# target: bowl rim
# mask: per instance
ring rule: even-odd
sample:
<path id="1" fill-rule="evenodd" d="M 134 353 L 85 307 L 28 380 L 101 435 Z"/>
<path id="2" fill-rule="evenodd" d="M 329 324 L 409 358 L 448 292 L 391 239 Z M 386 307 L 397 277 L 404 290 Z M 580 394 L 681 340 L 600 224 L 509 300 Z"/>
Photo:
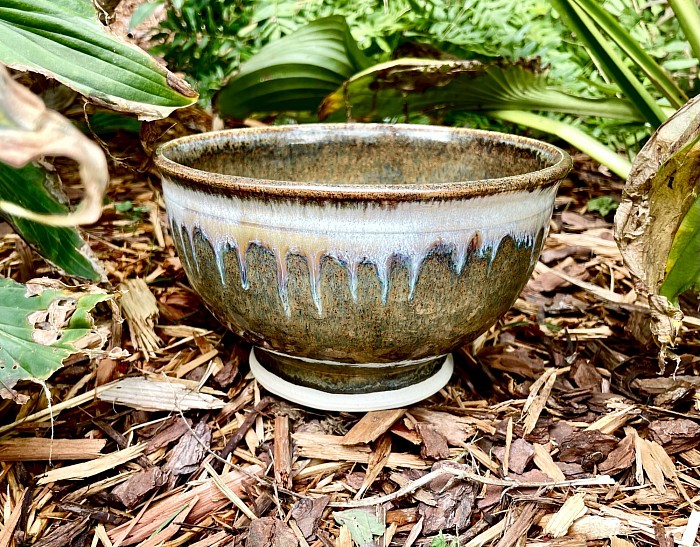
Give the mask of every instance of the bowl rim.
<path id="1" fill-rule="evenodd" d="M 176 177 L 175 182 L 210 192 L 252 196 L 341 201 L 409 201 L 431 199 L 449 199 L 477 197 L 517 191 L 530 191 L 558 184 L 572 168 L 572 160 L 567 152 L 551 144 L 535 139 L 512 134 L 477 129 L 430 125 L 409 124 L 334 123 L 330 124 L 300 124 L 218 130 L 177 138 L 160 145 L 156 150 L 155 163 L 165 178 Z M 517 175 L 496 178 L 432 183 L 380 184 L 341 184 L 325 182 L 311 182 L 264 179 L 208 172 L 181 164 L 167 157 L 168 152 L 181 147 L 191 147 L 200 143 L 214 143 L 222 138 L 233 137 L 244 139 L 248 136 L 267 134 L 327 132 L 337 133 L 337 131 L 383 133 L 405 135 L 413 133 L 446 133 L 484 139 L 510 145 L 544 155 L 552 164 L 545 168 Z"/>

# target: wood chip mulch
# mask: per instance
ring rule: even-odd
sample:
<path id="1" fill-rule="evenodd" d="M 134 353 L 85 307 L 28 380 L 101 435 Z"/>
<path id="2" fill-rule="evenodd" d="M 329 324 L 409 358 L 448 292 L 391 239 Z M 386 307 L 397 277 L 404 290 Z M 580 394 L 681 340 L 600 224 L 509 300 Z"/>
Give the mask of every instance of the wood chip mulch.
<path id="1" fill-rule="evenodd" d="M 475 546 L 697 545 L 700 522 L 700 367 L 697 302 L 688 300 L 678 363 L 660 374 L 646 318 L 612 237 L 611 221 L 586 211 L 587 200 L 603 195 L 619 196 L 622 184 L 581 155 L 559 194 L 549 237 L 534 276 L 510 312 L 474 343 L 456 352 L 457 371 L 449 385 L 434 397 L 410 408 L 362 414 L 320 412 L 293 405 L 266 393 L 248 373 L 247 347 L 209 316 L 187 282 L 169 235 L 157 176 L 138 146 L 121 146 L 112 155 L 113 178 L 102 220 L 86 230 L 86 237 L 107 268 L 112 290 L 121 291 L 121 316 L 106 311 L 101 319 L 110 330 L 109 356 L 75 357 L 49 380 L 53 409 L 53 424 L 42 388 L 22 385 L 28 404 L 0 401 L 0 546 L 139 546 L 246 547 Z M 22 281 L 43 275 L 59 278 L 4 225 L 0 225 L 0 266 L 2 274 Z"/>

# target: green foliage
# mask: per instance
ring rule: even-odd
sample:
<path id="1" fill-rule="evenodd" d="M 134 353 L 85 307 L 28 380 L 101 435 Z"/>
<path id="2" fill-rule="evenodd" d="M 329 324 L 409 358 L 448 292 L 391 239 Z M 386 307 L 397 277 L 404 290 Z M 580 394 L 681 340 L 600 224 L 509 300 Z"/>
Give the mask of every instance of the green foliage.
<path id="1" fill-rule="evenodd" d="M 592 199 L 587 202 L 587 210 L 590 212 L 598 212 L 603 217 L 605 217 L 616 210 L 619 206 L 619 202 L 610 196 L 602 196 Z"/>
<path id="2" fill-rule="evenodd" d="M 7 215 L 6 219 L 26 242 L 40 251 L 48 262 L 70 275 L 94 281 L 100 281 L 104 275 L 98 262 L 76 228 L 68 227 L 55 227 L 21 218 Z M 17 170 L 0 162 L 0 196 L 33 211 L 44 213 L 65 213 L 68 209 L 65 205 L 57 200 L 49 186 L 48 173 L 43 169 L 31 164 Z"/>
<path id="3" fill-rule="evenodd" d="M 205 98 L 221 87 L 223 80 L 237 70 L 239 66 L 266 44 L 276 40 L 319 18 L 336 15 L 346 19 L 360 48 L 377 62 L 385 61 L 399 48 L 404 47 L 408 55 L 411 49 L 406 42 L 416 42 L 436 47 L 451 55 L 466 59 L 484 56 L 503 56 L 512 59 L 538 57 L 551 66 L 553 79 L 564 82 L 582 82 L 585 75 L 586 52 L 566 42 L 566 29 L 554 16 L 546 0 L 525 0 L 515 3 L 508 0 L 472 0 L 462 3 L 451 0 L 397 0 L 390 2 L 379 0 L 265 0 L 257 2 L 214 0 L 167 0 L 167 16 L 152 37 L 160 43 L 151 50 L 154 54 L 162 55 L 172 69 L 186 73 Z"/>
<path id="4" fill-rule="evenodd" d="M 433 538 L 430 543 L 430 547 L 460 547 L 456 538 L 449 541 L 447 540 L 441 530 L 438 535 Z"/>
<path id="5" fill-rule="evenodd" d="M 700 290 L 700 196 L 694 203 L 685 216 L 675 235 L 667 263 L 666 276 L 659 293 L 677 304 L 679 296 L 687 290 Z"/>
<path id="6" fill-rule="evenodd" d="M 615 26 L 613 21 L 603 16 L 607 13 L 597 5 L 587 0 L 552 0 L 553 5 L 576 35 L 589 49 L 600 64 L 605 74 L 615 81 L 625 96 L 629 98 L 643 116 L 653 127 L 657 127 L 667 118 L 645 86 L 639 81 L 625 63 L 612 42 L 605 38 L 599 27 L 603 24 L 608 24 L 603 28 L 622 31 L 622 27 Z M 624 39 L 617 42 L 635 43 L 623 30 L 622 35 Z"/>
<path id="7" fill-rule="evenodd" d="M 170 68 L 187 73 L 206 98 L 221 87 L 224 80 L 263 46 L 320 17 L 337 15 L 345 17 L 362 51 L 377 63 L 387 61 L 391 56 L 419 57 L 432 56 L 436 48 L 452 58 L 467 59 L 502 57 L 512 60 L 538 58 L 543 66 L 549 67 L 547 78 L 550 85 L 570 94 L 609 98 L 621 91 L 591 60 L 587 50 L 571 33 L 548 0 L 468 0 L 461 2 L 450 0 L 308 0 L 264 0 L 253 2 L 214 0 L 165 0 L 168 16 L 154 35 L 161 43 L 152 51 L 164 56 Z M 643 8 L 622 0 L 604 0 L 600 4 L 654 60 L 668 70 L 683 92 L 693 92 L 695 64 L 688 43 L 678 38 L 682 33 L 678 20 L 667 16 L 664 6 L 651 2 Z M 584 119 L 562 118 L 595 137 L 607 141 L 619 150 L 627 150 L 632 155 L 650 134 L 641 122 L 611 123 L 599 116 Z M 503 127 L 484 118 L 450 112 L 446 114 L 445 122 L 496 128 Z M 630 68 L 646 86 L 650 82 L 630 63 Z"/>
<path id="8" fill-rule="evenodd" d="M 161 118 L 176 108 L 191 104 L 197 99 L 196 94 L 141 50 L 119 40 L 109 33 L 98 20 L 92 0 L 64 0 L 58 3 L 51 0 L 6 0 L 0 8 L 0 62 L 12 67 L 36 71 L 50 76 L 86 96 L 118 110 L 134 112 L 146 118 Z"/>
<path id="9" fill-rule="evenodd" d="M 18 398 L 12 388 L 20 380 L 43 381 L 62 366 L 64 360 L 71 355 L 81 351 L 80 343 L 87 337 L 95 333 L 91 312 L 97 304 L 111 298 L 103 292 L 84 293 L 75 288 L 48 286 L 35 283 L 26 286 L 5 278 L 0 278 L 0 363 L 0 396 Z"/>
<path id="10" fill-rule="evenodd" d="M 226 84 L 217 97 L 216 106 L 222 114 L 243 119 L 253 112 L 315 111 L 326 95 L 337 88 L 349 77 L 368 66 L 369 62 L 359 50 L 344 19 L 338 15 L 319 19 L 287 36 L 267 45 L 252 59 Z"/>
<path id="11" fill-rule="evenodd" d="M 630 120 L 640 119 L 638 114 L 628 102 L 618 99 L 591 99 L 570 95 L 547 85 L 546 76 L 536 62 L 528 62 L 435 61 L 408 59 L 401 59 L 376 65 L 352 77 L 325 99 L 319 113 L 321 120 L 344 121 L 347 115 L 358 121 L 377 121 L 388 118 L 395 118 L 413 114 L 456 111 L 480 111 L 501 109 L 554 111 L 586 115 L 603 115 Z M 282 89 L 277 96 L 284 96 Z"/>

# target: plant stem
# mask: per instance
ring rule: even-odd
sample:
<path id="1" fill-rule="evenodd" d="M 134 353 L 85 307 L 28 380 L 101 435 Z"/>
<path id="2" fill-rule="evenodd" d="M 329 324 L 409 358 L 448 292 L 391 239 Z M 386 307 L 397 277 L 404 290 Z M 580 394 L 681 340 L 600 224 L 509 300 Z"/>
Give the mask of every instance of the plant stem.
<path id="1" fill-rule="evenodd" d="M 695 57 L 700 61 L 700 10 L 694 0 L 668 0 L 685 35 L 686 39 L 689 43 Z"/>
<path id="2" fill-rule="evenodd" d="M 625 180 L 631 169 L 631 163 L 625 158 L 621 156 L 597 140 L 578 129 L 568 124 L 539 115 L 522 111 L 497 110 L 484 112 L 490 117 L 514 123 L 555 135 L 568 142 L 600 163 Z"/>

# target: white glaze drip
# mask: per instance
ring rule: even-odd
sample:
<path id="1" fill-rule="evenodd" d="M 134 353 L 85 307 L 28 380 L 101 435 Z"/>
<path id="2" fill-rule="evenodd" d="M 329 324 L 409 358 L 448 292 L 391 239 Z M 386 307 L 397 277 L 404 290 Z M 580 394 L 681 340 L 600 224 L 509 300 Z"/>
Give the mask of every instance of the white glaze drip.
<path id="1" fill-rule="evenodd" d="M 200 270 L 193 246 L 194 232 L 199 230 L 212 246 L 221 279 L 225 282 L 225 254 L 232 249 L 236 251 L 243 289 L 249 288 L 247 249 L 252 244 L 260 245 L 274 254 L 277 264 L 278 293 L 287 316 L 291 313 L 288 291 L 288 261 L 290 254 L 303 257 L 308 266 L 310 292 L 319 315 L 323 313 L 320 292 L 322 259 L 328 255 L 348 271 L 349 290 L 353 300 L 357 300 L 359 266 L 364 263 L 372 264 L 376 270 L 383 302 L 387 303 L 390 287 L 390 267 L 393 260 L 402 260 L 408 268 L 409 300 L 413 297 L 423 264 L 431 250 L 439 246 L 451 250 L 452 268 L 460 276 L 471 250 L 488 260 L 489 273 L 502 240 L 509 235 L 517 244 L 531 247 L 531 262 L 536 259 L 534 247 L 539 231 L 548 227 L 557 186 L 528 192 L 522 191 L 460 200 L 402 203 L 387 206 L 376 202 L 345 205 L 323 205 L 249 199 L 211 194 L 173 184 L 166 178 L 163 185 L 165 199 L 172 226 L 179 234 L 185 262 L 194 261 L 194 269 Z M 189 242 L 182 236 L 182 227 L 187 231 Z"/>

